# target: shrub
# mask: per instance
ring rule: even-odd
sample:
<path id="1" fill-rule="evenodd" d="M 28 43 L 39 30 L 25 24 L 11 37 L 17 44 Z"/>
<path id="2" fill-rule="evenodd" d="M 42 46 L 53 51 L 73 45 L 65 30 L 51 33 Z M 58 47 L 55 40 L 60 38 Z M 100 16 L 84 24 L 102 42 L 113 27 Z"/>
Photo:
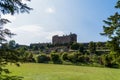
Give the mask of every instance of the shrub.
<path id="1" fill-rule="evenodd" d="M 33 54 L 30 52 L 23 52 L 25 53 L 21 55 L 21 59 L 22 58 L 24 62 L 35 62 L 34 57 L 33 59 Z"/>
<path id="2" fill-rule="evenodd" d="M 61 59 L 64 61 L 68 61 L 68 56 L 67 58 L 68 54 L 69 53 L 64 52 L 61 56 Z"/>
<path id="3" fill-rule="evenodd" d="M 73 63 L 77 63 L 77 58 L 74 53 L 69 53 L 71 54 L 67 54 L 69 55 L 67 56 L 69 61 Z"/>
<path id="4" fill-rule="evenodd" d="M 95 54 L 93 55 L 91 55 L 90 60 L 91 63 L 99 63 L 99 60 L 97 55 Z"/>
<path id="5" fill-rule="evenodd" d="M 85 53 L 84 57 L 85 59 L 85 63 L 89 63 L 90 62 L 90 58 L 88 54 L 87 56 Z"/>
<path id="6" fill-rule="evenodd" d="M 78 57 L 78 61 L 81 63 L 89 63 L 90 61 L 89 55 L 81 55 L 79 56 Z"/>
<path id="7" fill-rule="evenodd" d="M 85 62 L 84 58 L 85 59 L 84 55 L 80 55 L 82 56 L 78 56 L 78 60 L 80 63 L 84 63 Z"/>
<path id="8" fill-rule="evenodd" d="M 36 62 L 39 63 L 48 63 L 50 61 L 50 57 L 45 54 L 41 54 L 36 57 Z"/>
<path id="9" fill-rule="evenodd" d="M 119 64 L 117 60 L 119 60 L 118 56 L 116 59 L 115 56 L 116 55 L 110 54 L 105 54 L 107 55 L 103 55 L 102 58 L 102 59 L 104 66 L 112 68 L 118 68 L 120 64 Z"/>
<path id="10" fill-rule="evenodd" d="M 62 60 L 60 58 L 59 54 L 55 53 L 51 53 L 51 60 L 52 60 L 54 64 L 62 64 Z"/>
<path id="11" fill-rule="evenodd" d="M 79 62 L 78 57 L 82 54 L 75 52 L 68 54 L 68 56 L 67 57 L 70 62 L 74 63 L 78 63 Z"/>
<path id="12" fill-rule="evenodd" d="M 80 46 L 79 43 L 74 43 L 71 45 L 71 49 L 76 50 L 78 50 Z"/>

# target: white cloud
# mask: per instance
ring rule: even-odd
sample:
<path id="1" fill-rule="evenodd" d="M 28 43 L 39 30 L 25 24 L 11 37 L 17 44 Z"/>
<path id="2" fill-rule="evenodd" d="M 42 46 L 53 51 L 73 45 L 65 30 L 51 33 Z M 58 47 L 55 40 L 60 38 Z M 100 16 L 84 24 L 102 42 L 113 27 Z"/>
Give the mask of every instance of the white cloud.
<path id="1" fill-rule="evenodd" d="M 65 33 L 61 31 L 51 31 L 49 32 L 44 29 L 44 27 L 36 25 L 25 25 L 27 26 L 15 27 L 7 27 L 5 28 L 9 28 L 13 33 L 18 34 L 11 39 L 13 39 L 17 42 L 21 44 L 27 44 L 27 45 L 31 43 L 46 42 L 51 42 L 52 40 L 52 36 L 55 35 L 62 35 Z"/>
<path id="2" fill-rule="evenodd" d="M 22 3 L 26 3 L 30 0 L 22 0 Z"/>
<path id="3" fill-rule="evenodd" d="M 16 17 L 9 14 L 5 15 L 2 15 L 2 19 L 3 18 L 7 19 L 11 21 L 15 21 L 16 19 Z"/>
<path id="4" fill-rule="evenodd" d="M 52 31 L 54 32 L 49 32 L 47 36 L 46 35 L 46 39 L 51 40 L 52 38 L 52 36 L 57 35 L 61 36 L 65 34 L 64 32 L 60 31 Z"/>
<path id="5" fill-rule="evenodd" d="M 46 9 L 46 12 L 49 13 L 55 13 L 55 8 L 50 7 Z"/>

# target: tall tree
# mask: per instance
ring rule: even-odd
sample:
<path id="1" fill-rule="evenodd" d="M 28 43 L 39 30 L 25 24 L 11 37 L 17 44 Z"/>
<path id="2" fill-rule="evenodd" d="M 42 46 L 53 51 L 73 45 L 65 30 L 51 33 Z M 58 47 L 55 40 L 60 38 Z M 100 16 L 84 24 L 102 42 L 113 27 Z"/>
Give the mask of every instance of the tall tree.
<path id="1" fill-rule="evenodd" d="M 8 37 L 12 37 L 10 36 L 15 35 L 9 30 L 4 28 L 3 26 L 9 22 L 11 21 L 6 19 L 1 18 L 2 15 L 10 14 L 13 15 L 16 13 L 23 13 L 25 12 L 30 13 L 28 12 L 32 9 L 26 5 L 28 4 L 26 4 L 22 2 L 24 0 L 0 0 L 0 44 L 3 45 L 3 42 L 8 40 L 5 38 Z M 4 48 L 0 48 L 0 80 L 18 80 L 18 77 L 12 77 L 5 75 L 1 74 L 4 73 L 9 73 L 9 70 L 4 68 L 4 66 L 8 63 L 15 63 L 17 65 L 19 64 L 17 63 L 19 60 L 19 53 L 18 55 L 17 51 L 9 49 L 6 47 L 2 47 Z M 31 0 L 27 0 L 25 1 L 29 1 Z"/>
<path id="2" fill-rule="evenodd" d="M 103 33 L 100 34 L 106 36 L 110 39 L 109 40 L 107 43 L 107 47 L 108 46 L 110 50 L 110 54 L 107 55 L 112 56 L 109 58 L 111 58 L 109 62 L 110 65 L 115 64 L 119 65 L 120 63 L 120 16 L 119 12 L 115 12 L 115 14 L 107 18 L 107 20 L 104 20 L 105 25 L 103 27 Z M 118 0 L 117 4 L 116 4 L 115 8 L 120 8 L 120 0 Z"/>
<path id="3" fill-rule="evenodd" d="M 111 16 L 106 20 L 104 20 L 104 22 L 106 25 L 107 26 L 103 26 L 104 32 L 101 34 L 106 36 L 111 40 L 107 42 L 109 43 L 108 44 L 111 51 L 114 51 L 120 53 L 120 15 L 117 11 L 113 16 Z"/>
<path id="4" fill-rule="evenodd" d="M 22 4 L 23 0 L 1 0 L 0 3 L 0 43 L 2 41 L 6 41 L 6 36 L 11 37 L 11 35 L 15 35 L 9 31 L 11 30 L 5 29 L 4 30 L 3 25 L 11 21 L 9 21 L 9 20 L 1 18 L 2 15 L 10 14 L 13 15 L 16 13 L 22 13 L 27 12 L 28 14 L 31 9 L 32 11 L 32 8 L 28 7 L 27 4 L 23 3 Z M 27 0 L 25 1 L 29 1 L 31 0 Z"/>

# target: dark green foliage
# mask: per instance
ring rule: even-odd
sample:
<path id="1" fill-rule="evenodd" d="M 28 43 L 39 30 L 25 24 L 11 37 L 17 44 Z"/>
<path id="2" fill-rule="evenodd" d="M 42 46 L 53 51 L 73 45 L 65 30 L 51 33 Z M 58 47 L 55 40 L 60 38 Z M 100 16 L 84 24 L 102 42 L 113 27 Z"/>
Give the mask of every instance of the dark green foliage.
<path id="1" fill-rule="evenodd" d="M 118 0 L 116 4 L 115 8 L 120 8 L 120 0 Z"/>
<path id="2" fill-rule="evenodd" d="M 112 38 L 112 40 L 107 42 L 106 46 L 107 44 L 107 46 L 110 50 L 118 53 L 119 56 L 120 54 L 120 45 L 119 47 L 120 44 L 119 39 L 115 37 L 116 38 Z"/>
<path id="3" fill-rule="evenodd" d="M 9 48 L 8 49 L 7 43 L 6 46 L 2 43 L 8 40 L 5 38 L 10 37 L 11 39 L 11 36 L 15 35 L 8 29 L 3 28 L 4 24 L 6 24 L 10 22 L 9 20 L 5 19 L 4 19 L 0 17 L 0 44 L 2 47 L 0 49 L 0 80 L 21 80 L 21 77 L 13 76 L 11 76 L 5 75 L 9 73 L 9 70 L 8 69 L 4 69 L 5 65 L 7 65 L 9 63 L 14 63 L 18 66 L 19 66 L 18 62 L 21 61 L 19 53 L 15 50 L 11 49 L 10 48 L 14 48 L 13 47 L 13 46 Z M 21 2 L 23 1 L 21 0 L 1 0 L 0 3 L 0 16 L 2 15 L 9 14 L 14 15 L 15 13 L 19 13 L 30 12 L 28 11 L 32 9 L 30 8 L 25 4 Z M 4 76 L 3 74 L 4 72 Z"/>
<path id="4" fill-rule="evenodd" d="M 0 3 L 0 14 L 1 12 L 0 16 L 3 14 L 4 15 L 5 14 L 9 14 L 14 15 L 16 13 L 22 13 L 27 12 L 28 14 L 31 9 L 32 11 L 32 8 L 28 7 L 26 4 L 22 3 L 22 0 L 1 0 Z M 6 19 L 4 19 L 0 17 L 0 40 L 3 42 L 3 41 L 7 41 L 6 38 L 7 36 L 10 37 L 15 34 L 12 33 L 10 33 L 12 32 L 8 29 L 3 28 L 3 25 L 9 23 L 10 21 Z M 31 0 L 27 0 L 29 1 Z"/>
<path id="5" fill-rule="evenodd" d="M 76 50 L 80 49 L 79 48 L 79 44 L 78 43 L 74 43 L 71 45 L 71 49 Z"/>
<path id="6" fill-rule="evenodd" d="M 106 50 L 107 49 L 106 44 L 106 42 L 96 42 L 96 50 Z"/>
<path id="7" fill-rule="evenodd" d="M 38 46 L 33 46 L 33 50 L 39 50 Z"/>
<path id="8" fill-rule="evenodd" d="M 85 49 L 83 44 L 79 44 L 79 50 L 83 55 L 85 53 Z"/>
<path id="9" fill-rule="evenodd" d="M 6 29 L 5 29 L 1 26 L 5 23 L 1 22 L 0 23 L 0 44 L 2 44 L 2 42 L 6 42 L 6 40 L 7 42 L 6 37 L 10 37 L 11 39 L 11 36 L 15 35 L 13 33 L 12 34 L 10 30 Z"/>
<path id="10" fill-rule="evenodd" d="M 114 68 L 119 68 L 120 64 L 119 60 L 120 62 L 120 57 L 119 57 L 115 54 L 118 54 L 114 52 L 110 52 L 110 54 L 104 55 L 102 55 L 102 61 L 104 65 L 104 66 Z"/>
<path id="11" fill-rule="evenodd" d="M 103 35 L 107 36 L 110 40 L 109 42 L 108 40 L 108 47 L 109 47 L 111 51 L 115 51 L 116 53 L 116 51 L 120 53 L 120 15 L 117 11 L 115 14 L 111 16 L 106 20 L 104 20 L 104 23 L 108 26 L 103 26 L 104 31 L 102 31 L 104 32 L 100 34 Z"/>
<path id="12" fill-rule="evenodd" d="M 68 61 L 68 56 L 67 58 L 68 54 L 69 53 L 63 52 L 65 53 L 62 53 L 61 57 L 63 61 Z"/>
<path id="13" fill-rule="evenodd" d="M 80 55 L 82 56 L 78 56 L 78 60 L 80 63 L 84 63 L 85 62 L 85 58 L 84 55 Z"/>
<path id="14" fill-rule="evenodd" d="M 33 54 L 29 52 L 24 52 L 24 54 L 22 56 L 23 61 L 26 62 L 35 62 L 34 57 L 33 59 Z"/>
<path id="15" fill-rule="evenodd" d="M 84 63 L 82 64 L 90 63 L 90 55 L 82 54 L 77 52 L 73 52 L 71 53 L 63 53 L 62 58 L 63 59 L 65 60 L 63 61 L 68 61 L 75 64 L 78 63 Z"/>
<path id="16" fill-rule="evenodd" d="M 90 54 L 95 54 L 96 52 L 96 44 L 94 42 L 90 42 L 88 46 L 89 46 L 89 50 Z"/>
<path id="17" fill-rule="evenodd" d="M 39 54 L 41 55 L 37 55 L 36 60 L 37 63 L 48 63 L 50 61 L 50 57 L 45 54 Z"/>
<path id="18" fill-rule="evenodd" d="M 31 9 L 32 11 L 32 8 L 28 7 L 26 4 L 22 3 L 22 0 L 1 0 L 0 3 L 0 14 L 1 12 L 0 16 L 3 14 L 3 15 L 8 14 L 14 15 L 16 13 L 22 13 L 27 12 L 28 14 Z M 15 34 L 11 33 L 12 32 L 8 29 L 4 29 L 3 26 L 5 24 L 9 23 L 10 21 L 6 19 L 4 19 L 0 17 L 0 39 L 2 41 L 6 41 L 6 36 L 10 37 Z M 31 0 L 26 0 L 29 1 Z"/>
<path id="19" fill-rule="evenodd" d="M 20 54 L 20 56 L 22 56 L 23 57 L 25 53 L 25 49 L 22 47 L 18 49 L 18 50 Z"/>
<path id="20" fill-rule="evenodd" d="M 0 80 L 22 80 L 23 78 L 24 77 L 16 76 L 12 76 L 2 75 L 1 77 L 0 75 Z"/>
<path id="21" fill-rule="evenodd" d="M 17 66 L 19 66 L 19 61 L 21 61 L 21 59 L 20 60 L 19 53 L 16 50 L 12 50 L 7 48 L 2 48 L 0 49 L 0 80 L 18 80 L 18 79 L 21 80 L 21 78 L 16 76 L 7 76 L 7 75 L 5 75 L 5 74 L 9 74 L 10 72 L 9 70 L 4 67 L 9 64 L 8 63 L 13 63 L 16 64 Z M 4 75 L 3 75 L 4 74 Z"/>
<path id="22" fill-rule="evenodd" d="M 91 56 L 90 57 L 90 62 L 93 63 L 97 63 L 101 64 L 101 61 L 99 60 L 101 60 L 99 56 L 95 54 Z"/>
<path id="23" fill-rule="evenodd" d="M 79 63 L 80 62 L 79 58 L 81 58 L 79 57 L 83 55 L 77 52 L 73 52 L 73 53 L 68 54 L 67 58 L 68 60 L 69 61 L 73 63 Z"/>
<path id="24" fill-rule="evenodd" d="M 0 9 L 1 7 L 0 12 L 2 12 L 2 14 L 12 14 L 12 15 L 16 13 L 19 13 L 30 12 L 28 11 L 32 9 L 25 4 L 21 2 L 23 1 L 21 0 L 1 0 L 0 3 Z M 29 1 L 31 0 L 26 0 Z"/>
<path id="25" fill-rule="evenodd" d="M 62 61 L 59 54 L 57 53 L 51 53 L 51 60 L 52 60 L 54 64 L 62 64 Z"/>
<path id="26" fill-rule="evenodd" d="M 78 56 L 78 61 L 81 63 L 90 63 L 90 60 L 89 55 L 80 55 L 82 56 Z"/>
<path id="27" fill-rule="evenodd" d="M 104 20 L 105 25 L 103 27 L 103 33 L 101 33 L 101 35 L 105 35 L 106 36 L 110 39 L 107 43 L 108 48 L 110 49 L 110 53 L 109 54 L 105 56 L 105 60 L 104 63 L 105 61 L 105 66 L 112 67 L 116 66 L 115 67 L 117 66 L 118 68 L 118 66 L 120 63 L 120 62 L 116 61 L 116 59 L 120 57 L 120 16 L 119 12 L 116 12 L 115 14 L 107 18 L 107 20 Z M 120 1 L 118 0 L 118 1 L 115 7 L 118 8 L 120 8 Z"/>
<path id="28" fill-rule="evenodd" d="M 77 63 L 78 58 L 77 60 L 78 57 L 78 53 L 73 52 L 73 53 L 68 54 L 68 56 L 67 56 L 69 61 L 73 63 Z"/>
<path id="29" fill-rule="evenodd" d="M 15 50 L 13 50 L 6 48 L 2 49 L 0 49 L 0 64 L 5 63 L 6 63 L 6 64 L 10 62 L 15 63 L 16 63 L 20 60 L 19 53 Z"/>
<path id="30" fill-rule="evenodd" d="M 90 61 L 90 56 L 85 54 L 84 56 L 85 58 L 85 63 L 89 63 Z"/>
<path id="31" fill-rule="evenodd" d="M 15 40 L 11 40 L 10 42 L 9 40 L 8 47 L 11 49 L 15 49 L 16 45 L 16 44 Z"/>
<path id="32" fill-rule="evenodd" d="M 69 55 L 67 56 L 69 61 L 73 63 L 76 63 L 77 58 L 76 57 L 74 54 L 75 53 L 69 53 L 71 54 L 67 54 Z"/>

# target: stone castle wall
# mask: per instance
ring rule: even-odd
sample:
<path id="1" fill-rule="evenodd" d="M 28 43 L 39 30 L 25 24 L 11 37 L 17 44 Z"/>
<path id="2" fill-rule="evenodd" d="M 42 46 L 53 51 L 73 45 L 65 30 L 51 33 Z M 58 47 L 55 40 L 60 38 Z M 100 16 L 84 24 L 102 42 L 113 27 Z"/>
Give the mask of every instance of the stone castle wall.
<path id="1" fill-rule="evenodd" d="M 56 35 L 52 37 L 52 43 L 55 44 L 64 44 L 68 43 L 68 44 L 72 42 L 77 42 L 77 35 L 75 34 L 69 34 L 71 35 L 67 35 L 63 36 L 65 35 L 61 36 Z"/>

